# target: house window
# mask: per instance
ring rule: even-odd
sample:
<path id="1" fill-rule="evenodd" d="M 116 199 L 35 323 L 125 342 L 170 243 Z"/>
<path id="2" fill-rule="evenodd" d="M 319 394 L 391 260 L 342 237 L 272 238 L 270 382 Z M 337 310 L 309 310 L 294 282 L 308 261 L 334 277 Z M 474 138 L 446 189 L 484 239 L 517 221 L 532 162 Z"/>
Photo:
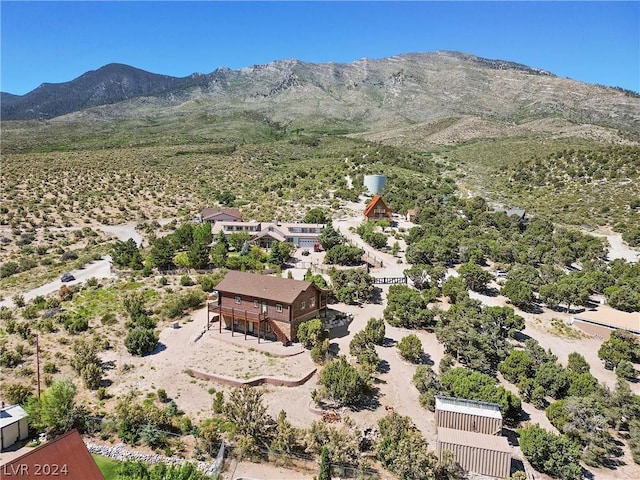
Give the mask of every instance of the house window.
<path id="1" fill-rule="evenodd" d="M 234 303 L 239 304 L 241 304 L 241 297 L 239 296 L 235 296 L 234 301 Z"/>
<path id="2" fill-rule="evenodd" d="M 315 297 L 311 297 L 309 300 L 309 304 L 310 308 L 314 308 L 315 306 Z"/>
<path id="3" fill-rule="evenodd" d="M 301 301 L 300 305 L 300 309 L 303 310 L 306 308 L 306 304 L 305 301 Z"/>
<path id="4" fill-rule="evenodd" d="M 276 304 L 276 312 L 277 312 L 281 313 L 283 310 L 283 308 L 281 304 Z"/>
<path id="5" fill-rule="evenodd" d="M 259 306 L 259 301 L 256 299 L 255 298 L 253 302 L 254 308 L 258 308 Z"/>

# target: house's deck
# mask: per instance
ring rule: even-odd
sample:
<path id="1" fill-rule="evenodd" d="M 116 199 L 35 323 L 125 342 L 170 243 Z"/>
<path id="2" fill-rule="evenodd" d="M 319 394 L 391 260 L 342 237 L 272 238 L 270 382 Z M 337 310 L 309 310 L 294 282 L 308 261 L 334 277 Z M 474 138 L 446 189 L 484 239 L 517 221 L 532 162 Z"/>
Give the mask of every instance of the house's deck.
<path id="1" fill-rule="evenodd" d="M 236 329 L 236 325 L 244 323 L 242 330 L 246 340 L 247 335 L 256 335 L 259 343 L 262 336 L 266 341 L 268 334 L 273 334 L 285 345 L 289 344 L 291 340 L 280 328 L 274 320 L 268 316 L 266 312 L 256 312 L 241 308 L 232 307 L 215 304 L 208 304 L 207 321 L 207 329 L 209 329 L 210 323 L 209 314 L 213 313 L 213 322 L 220 322 L 219 329 L 222 333 L 222 318 L 224 315 L 227 330 L 228 329 L 233 333 Z"/>

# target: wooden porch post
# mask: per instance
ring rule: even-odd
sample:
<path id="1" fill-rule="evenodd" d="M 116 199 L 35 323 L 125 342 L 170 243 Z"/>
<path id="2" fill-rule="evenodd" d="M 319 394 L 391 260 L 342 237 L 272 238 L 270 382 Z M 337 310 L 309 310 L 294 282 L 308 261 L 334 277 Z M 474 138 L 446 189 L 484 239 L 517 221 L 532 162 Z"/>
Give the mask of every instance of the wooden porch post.
<path id="1" fill-rule="evenodd" d="M 234 336 L 235 324 L 235 318 L 234 307 L 232 307 L 231 310 L 232 310 L 231 314 L 231 327 L 232 337 Z"/>
<path id="2" fill-rule="evenodd" d="M 246 341 L 247 335 L 248 326 L 247 315 L 247 311 L 245 308 L 245 319 L 244 334 L 244 338 Z"/>
<path id="3" fill-rule="evenodd" d="M 219 332 L 221 335 L 223 317 L 221 307 L 219 304 L 218 309 L 219 327 Z"/>
<path id="4" fill-rule="evenodd" d="M 260 340 L 261 322 L 261 315 L 259 312 L 258 317 L 258 344 L 260 344 Z"/>

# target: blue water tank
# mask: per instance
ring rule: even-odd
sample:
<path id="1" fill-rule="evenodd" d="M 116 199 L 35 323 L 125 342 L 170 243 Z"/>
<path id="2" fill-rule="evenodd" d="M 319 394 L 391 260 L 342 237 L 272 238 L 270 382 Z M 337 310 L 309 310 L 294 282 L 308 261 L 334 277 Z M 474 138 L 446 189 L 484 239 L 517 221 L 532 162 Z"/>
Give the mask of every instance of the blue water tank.
<path id="1" fill-rule="evenodd" d="M 382 190 L 386 183 L 386 175 L 364 175 L 364 184 L 367 189 L 371 195 L 379 194 Z"/>

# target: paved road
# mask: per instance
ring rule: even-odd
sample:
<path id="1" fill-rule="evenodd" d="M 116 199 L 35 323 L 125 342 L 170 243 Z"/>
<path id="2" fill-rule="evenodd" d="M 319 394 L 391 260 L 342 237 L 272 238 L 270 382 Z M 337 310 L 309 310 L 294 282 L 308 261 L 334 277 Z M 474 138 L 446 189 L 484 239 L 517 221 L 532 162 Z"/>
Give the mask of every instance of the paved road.
<path id="1" fill-rule="evenodd" d="M 79 269 L 68 272 L 75 277 L 74 281 L 65 283 L 68 285 L 80 284 L 91 278 L 103 279 L 112 277 L 111 266 L 111 258 L 108 254 L 103 259 L 90 263 Z M 127 224 L 108 226 L 101 226 L 96 228 L 114 236 L 122 241 L 126 241 L 132 237 L 139 246 L 142 242 L 142 236 L 135 229 L 136 223 L 127 223 Z M 59 279 L 50 282 L 23 293 L 23 297 L 27 302 L 37 296 L 45 296 L 58 291 L 63 284 Z M 0 307 L 5 306 L 10 308 L 14 306 L 13 300 L 9 298 L 0 302 Z M 68 227 L 64 229 L 72 230 L 77 229 L 80 227 Z"/>

